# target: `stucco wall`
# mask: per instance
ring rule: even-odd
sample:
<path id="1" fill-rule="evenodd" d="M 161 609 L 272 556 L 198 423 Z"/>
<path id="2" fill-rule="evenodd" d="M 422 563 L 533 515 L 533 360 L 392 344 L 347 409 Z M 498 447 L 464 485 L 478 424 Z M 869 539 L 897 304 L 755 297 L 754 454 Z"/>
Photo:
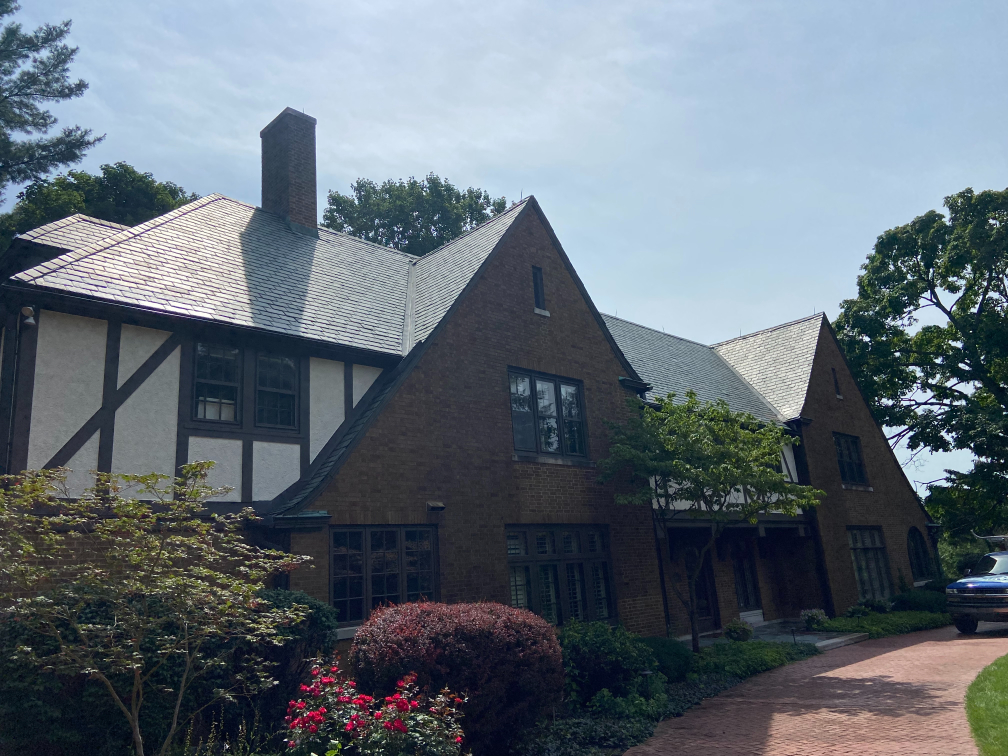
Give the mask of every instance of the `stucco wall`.
<path id="1" fill-rule="evenodd" d="M 344 362 L 312 357 L 310 361 L 310 459 L 314 460 L 318 453 L 344 420 Z"/>
<path id="2" fill-rule="evenodd" d="M 380 368 L 365 365 L 353 364 L 353 406 L 357 405 L 362 397 L 382 372 Z"/>
<path id="3" fill-rule="evenodd" d="M 253 445 L 253 500 L 258 501 L 270 500 L 298 480 L 300 476 L 300 445 L 270 442 L 255 441 Z"/>
<path id="4" fill-rule="evenodd" d="M 28 457 L 28 469 L 41 469 L 53 456 L 102 405 L 107 325 L 106 321 L 45 310 L 41 312 L 38 321 L 37 346 Z M 96 436 L 94 460 L 82 449 L 72 460 L 72 468 L 88 465 L 83 471 L 97 467 L 97 443 Z"/>
<path id="5" fill-rule="evenodd" d="M 215 487 L 230 486 L 233 490 L 214 499 L 220 501 L 241 501 L 242 473 L 242 441 L 238 439 L 224 439 L 195 436 L 189 436 L 188 462 L 210 460 L 216 463 L 207 478 L 207 484 Z"/>

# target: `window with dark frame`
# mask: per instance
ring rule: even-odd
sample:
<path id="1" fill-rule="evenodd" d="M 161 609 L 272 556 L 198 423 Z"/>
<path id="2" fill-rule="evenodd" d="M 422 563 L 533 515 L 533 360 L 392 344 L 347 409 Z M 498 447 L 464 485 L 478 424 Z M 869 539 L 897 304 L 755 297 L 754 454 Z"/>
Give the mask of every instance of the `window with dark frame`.
<path id="1" fill-rule="evenodd" d="M 876 527 L 848 528 L 848 536 L 859 593 L 859 599 L 887 599 L 892 595 L 887 554 L 881 529 Z"/>
<path id="2" fill-rule="evenodd" d="M 585 438 L 583 391 L 581 383 L 550 376 L 510 371 L 509 378 L 514 447 L 517 451 L 578 457 L 583 457 L 587 454 Z"/>
<path id="3" fill-rule="evenodd" d="M 508 528 L 506 532 L 507 554 L 512 606 L 531 610 L 556 626 L 573 619 L 611 621 L 615 619 L 615 611 L 611 590 L 609 549 L 604 528 L 596 526 L 528 526 Z"/>
<path id="4" fill-rule="evenodd" d="M 236 424 L 239 420 L 239 398 L 241 391 L 241 353 L 238 348 L 202 342 L 198 342 L 195 347 L 194 418 L 201 420 Z"/>
<path id="5" fill-rule="evenodd" d="M 545 296 L 544 292 L 543 277 L 542 269 L 534 266 L 532 269 L 533 273 L 534 307 L 541 310 L 546 310 Z"/>
<path id="6" fill-rule="evenodd" d="M 836 399 L 843 399 L 842 393 L 840 389 L 837 372 L 835 368 L 831 368 L 835 391 Z"/>
<path id="7" fill-rule="evenodd" d="M 377 526 L 333 529 L 331 561 L 332 601 L 339 622 L 350 624 L 364 621 L 373 609 L 385 604 L 435 599 L 435 533 L 432 527 L 398 527 Z"/>
<path id="8" fill-rule="evenodd" d="M 294 429 L 297 425 L 297 393 L 298 373 L 295 359 L 287 356 L 259 353 L 257 359 L 256 425 Z"/>
<path id="9" fill-rule="evenodd" d="M 868 485 L 861 449 L 860 439 L 856 436 L 838 433 L 833 433 L 841 479 L 844 484 L 866 486 Z"/>
<path id="10" fill-rule="evenodd" d="M 930 551 L 923 535 L 916 527 L 911 527 L 908 533 L 907 544 L 912 576 L 915 583 L 929 580 L 935 577 L 936 573 Z"/>

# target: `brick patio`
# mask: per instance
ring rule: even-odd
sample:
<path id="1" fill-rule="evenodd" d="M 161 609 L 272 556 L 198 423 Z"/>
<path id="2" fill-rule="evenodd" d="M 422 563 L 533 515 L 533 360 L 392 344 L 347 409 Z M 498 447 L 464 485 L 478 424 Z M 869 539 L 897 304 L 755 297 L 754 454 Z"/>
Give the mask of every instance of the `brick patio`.
<path id="1" fill-rule="evenodd" d="M 961 756 L 978 753 L 970 735 L 963 704 L 966 688 L 984 666 L 1008 652 L 1008 631 L 984 622 L 980 633 L 971 637 L 959 635 L 953 627 L 870 641 L 829 651 L 825 654 L 760 675 L 692 709 L 683 716 L 660 723 L 653 738 L 627 752 L 627 756 L 716 754 L 727 756 L 801 756 L 857 754 Z"/>

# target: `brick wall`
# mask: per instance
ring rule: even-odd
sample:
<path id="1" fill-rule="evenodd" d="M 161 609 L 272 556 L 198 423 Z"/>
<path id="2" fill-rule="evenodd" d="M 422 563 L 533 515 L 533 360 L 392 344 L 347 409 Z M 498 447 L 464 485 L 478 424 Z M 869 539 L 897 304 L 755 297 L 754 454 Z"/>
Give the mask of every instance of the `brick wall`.
<path id="1" fill-rule="evenodd" d="M 836 611 L 841 612 L 858 600 L 857 586 L 847 535 L 847 525 L 881 527 L 887 549 L 893 591 L 899 591 L 899 578 L 902 573 L 907 585 L 913 582 L 907 547 L 907 536 L 911 525 L 926 533 L 926 517 L 887 442 L 860 394 L 828 325 L 823 323 L 802 416 L 811 422 L 803 425 L 802 433 L 811 484 L 827 493 L 818 511 L 825 561 Z M 833 437 L 833 431 L 860 437 L 870 491 L 844 489 L 841 481 Z M 837 398 L 831 368 L 836 370 L 843 400 Z"/>
<path id="2" fill-rule="evenodd" d="M 624 372 L 534 209 L 529 206 L 515 223 L 476 284 L 444 326 L 432 336 L 432 343 L 327 489 L 311 507 L 330 511 L 332 524 L 403 524 L 435 522 L 438 526 L 441 599 L 449 602 L 485 599 L 509 602 L 504 525 L 523 523 L 595 523 L 609 526 L 613 556 L 614 587 L 620 619 L 633 631 L 663 635 L 664 625 L 649 511 L 615 506 L 611 487 L 598 484 L 596 467 L 514 461 L 507 368 L 513 366 L 579 379 L 584 385 L 589 456 L 593 463 L 605 455 L 607 440 L 605 421 L 625 418 L 627 393 L 617 382 Z M 327 532 L 292 535 L 291 549 L 316 556 L 316 569 L 293 574 L 290 585 L 328 601 Z M 542 267 L 548 318 L 533 312 L 532 266 Z M 425 511 L 428 500 L 443 501 L 446 510 L 434 516 Z"/>

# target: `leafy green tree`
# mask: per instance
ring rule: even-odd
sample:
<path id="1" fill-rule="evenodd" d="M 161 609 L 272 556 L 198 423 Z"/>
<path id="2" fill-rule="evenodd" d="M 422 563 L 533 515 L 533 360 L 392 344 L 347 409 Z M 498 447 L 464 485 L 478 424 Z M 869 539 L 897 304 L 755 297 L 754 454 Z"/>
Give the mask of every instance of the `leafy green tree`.
<path id="1" fill-rule="evenodd" d="M 148 172 L 141 173 L 124 162 L 102 165 L 100 176 L 81 171 L 71 171 L 51 179 L 38 179 L 19 192 L 17 203 L 10 213 L 0 215 L 0 250 L 6 249 L 14 236 L 53 221 L 78 213 L 129 226 L 136 225 L 175 209 L 200 197 L 169 181 L 159 182 Z"/>
<path id="2" fill-rule="evenodd" d="M 835 329 L 855 375 L 878 420 L 892 430 L 891 444 L 905 439 L 909 450 L 971 449 L 977 460 L 968 473 L 946 471 L 946 480 L 932 482 L 928 503 L 933 515 L 951 527 L 953 537 L 975 529 L 1008 527 L 1008 288 L 1008 190 L 975 192 L 969 188 L 944 199 L 949 217 L 933 210 L 881 235 L 858 276 L 858 296 L 843 302 Z"/>
<path id="3" fill-rule="evenodd" d="M 38 179 L 58 167 L 78 163 L 89 148 L 99 142 L 104 137 L 93 137 L 91 131 L 78 126 L 64 127 L 58 135 L 46 136 L 57 123 L 56 117 L 42 107 L 45 103 L 60 102 L 81 96 L 88 86 L 83 80 L 71 81 L 68 68 L 79 50 L 65 44 L 72 24 L 69 20 L 58 24 L 45 24 L 27 34 L 19 23 L 7 22 L 0 31 L 0 200 L 7 185 Z M 0 0 L 0 19 L 8 18 L 20 9 L 15 0 Z M 27 137 L 17 140 L 18 133 Z"/>
<path id="4" fill-rule="evenodd" d="M 385 246 L 389 246 L 414 255 L 424 255 L 468 231 L 488 219 L 503 212 L 507 207 L 505 197 L 491 198 L 486 191 L 471 187 L 463 192 L 431 172 L 425 179 L 389 180 L 379 185 L 367 179 L 359 179 L 351 185 L 352 195 L 344 195 L 336 191 L 330 191 L 322 225 Z"/>
<path id="5" fill-rule="evenodd" d="M 711 524 L 704 543 L 686 550 L 685 575 L 676 575 L 672 587 L 689 614 L 693 651 L 699 652 L 696 585 L 708 553 L 729 524 L 743 522 L 756 523 L 759 516 L 774 513 L 795 516 L 799 510 L 818 506 L 824 492 L 789 482 L 782 469 L 782 446 L 799 442 L 782 427 L 761 422 L 748 413 L 732 411 L 724 400 L 701 404 L 694 392 L 688 391 L 685 402 L 676 403 L 674 393 L 659 401 L 657 408 L 644 404 L 624 425 L 613 425 L 609 454 L 601 463 L 602 479 L 619 482 L 616 503 L 650 507 L 660 527 L 665 528 L 674 520 L 701 519 Z"/>
<path id="6" fill-rule="evenodd" d="M 161 744 L 151 751 L 166 756 L 185 721 L 203 709 L 272 684 L 268 666 L 254 651 L 256 643 L 282 643 L 276 629 L 303 620 L 305 607 L 276 608 L 256 595 L 271 576 L 294 568 L 307 558 L 254 547 L 246 537 L 246 527 L 254 517 L 251 510 L 232 516 L 209 516 L 203 502 L 218 491 L 204 485 L 211 462 L 197 462 L 183 467 L 179 478 L 166 487 L 166 476 L 99 476 L 95 488 L 76 501 L 65 497 L 65 470 L 31 472 L 0 478 L 0 550 L 0 621 L 17 623 L 40 643 L 18 647 L 18 658 L 42 672 L 83 676 L 101 684 L 128 722 L 137 756 L 147 752 L 140 723 L 145 700 L 157 693 L 173 695 L 174 710 Z M 185 694 L 209 678 L 217 683 L 213 692 L 194 704 Z M 123 497 L 120 484 L 136 487 L 150 501 Z"/>

